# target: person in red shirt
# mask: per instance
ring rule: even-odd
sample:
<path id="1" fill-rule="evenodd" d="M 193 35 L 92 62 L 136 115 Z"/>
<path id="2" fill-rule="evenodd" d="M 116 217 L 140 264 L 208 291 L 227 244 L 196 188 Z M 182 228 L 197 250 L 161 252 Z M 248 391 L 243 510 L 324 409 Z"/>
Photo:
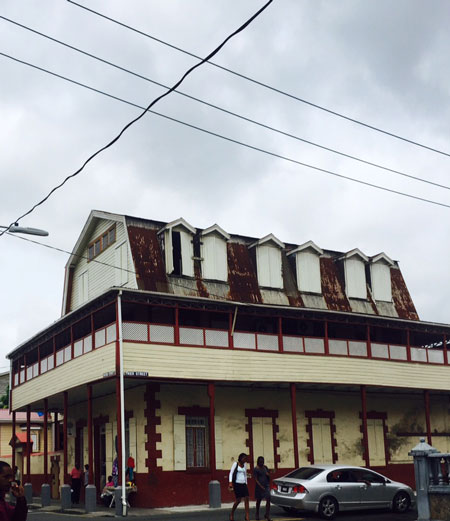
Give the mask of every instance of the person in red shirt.
<path id="1" fill-rule="evenodd" d="M 0 461 L 0 521 L 26 521 L 27 517 L 28 508 L 24 493 L 24 487 L 17 485 L 14 481 L 14 473 L 9 464 L 3 461 Z M 16 499 L 16 506 L 14 507 L 6 503 L 5 498 L 5 493 L 10 492 Z"/>
<path id="2" fill-rule="evenodd" d="M 81 481 L 81 474 L 80 465 L 76 464 L 74 468 L 72 470 L 70 476 L 71 474 L 72 482 L 72 503 L 74 504 L 78 504 L 80 499 Z"/>

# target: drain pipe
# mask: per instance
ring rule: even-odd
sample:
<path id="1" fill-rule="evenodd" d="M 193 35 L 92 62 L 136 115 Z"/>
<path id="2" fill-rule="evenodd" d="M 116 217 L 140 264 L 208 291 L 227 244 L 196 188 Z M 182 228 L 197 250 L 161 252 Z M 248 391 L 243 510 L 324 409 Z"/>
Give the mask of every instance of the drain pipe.
<path id="1" fill-rule="evenodd" d="M 119 362 L 120 370 L 120 398 L 121 402 L 120 413 L 121 437 L 121 470 L 122 492 L 122 515 L 124 518 L 127 514 L 126 480 L 125 451 L 125 410 L 124 381 L 123 350 L 123 332 L 122 321 L 121 300 L 122 290 L 120 290 L 118 296 L 118 313 L 119 337 Z"/>

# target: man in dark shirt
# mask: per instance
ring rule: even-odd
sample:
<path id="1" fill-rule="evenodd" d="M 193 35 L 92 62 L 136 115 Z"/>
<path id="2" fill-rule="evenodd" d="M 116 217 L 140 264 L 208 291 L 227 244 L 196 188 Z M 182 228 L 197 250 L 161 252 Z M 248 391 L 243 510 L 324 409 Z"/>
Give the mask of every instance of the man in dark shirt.
<path id="1" fill-rule="evenodd" d="M 24 490 L 22 486 L 18 486 L 14 481 L 14 473 L 9 464 L 3 461 L 0 461 L 0 521 L 26 521 L 27 517 L 28 508 L 24 494 Z M 5 494 L 9 491 L 14 496 L 16 497 L 16 506 L 14 507 L 6 503 L 5 498 Z"/>

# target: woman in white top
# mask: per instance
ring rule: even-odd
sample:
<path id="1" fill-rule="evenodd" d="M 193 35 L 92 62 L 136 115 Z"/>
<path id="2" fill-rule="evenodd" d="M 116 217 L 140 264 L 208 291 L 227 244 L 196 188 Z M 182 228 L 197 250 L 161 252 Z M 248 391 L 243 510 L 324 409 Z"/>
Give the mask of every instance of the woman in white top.
<path id="1" fill-rule="evenodd" d="M 234 521 L 234 513 L 241 500 L 244 499 L 245 509 L 245 520 L 249 521 L 249 493 L 247 485 L 247 464 L 246 466 L 247 456 L 245 453 L 241 453 L 238 458 L 238 461 L 233 463 L 229 475 L 229 490 L 234 491 L 236 499 L 234 503 L 229 517 L 230 521 Z"/>

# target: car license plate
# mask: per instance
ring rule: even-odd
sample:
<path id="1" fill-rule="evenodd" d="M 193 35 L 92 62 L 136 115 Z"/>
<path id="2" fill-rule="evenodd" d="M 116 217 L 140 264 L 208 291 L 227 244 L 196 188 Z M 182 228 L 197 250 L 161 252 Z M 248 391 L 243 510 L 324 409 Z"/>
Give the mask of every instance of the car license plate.
<path id="1" fill-rule="evenodd" d="M 289 490 L 290 489 L 286 486 L 282 486 L 281 488 L 281 492 L 287 493 Z"/>

